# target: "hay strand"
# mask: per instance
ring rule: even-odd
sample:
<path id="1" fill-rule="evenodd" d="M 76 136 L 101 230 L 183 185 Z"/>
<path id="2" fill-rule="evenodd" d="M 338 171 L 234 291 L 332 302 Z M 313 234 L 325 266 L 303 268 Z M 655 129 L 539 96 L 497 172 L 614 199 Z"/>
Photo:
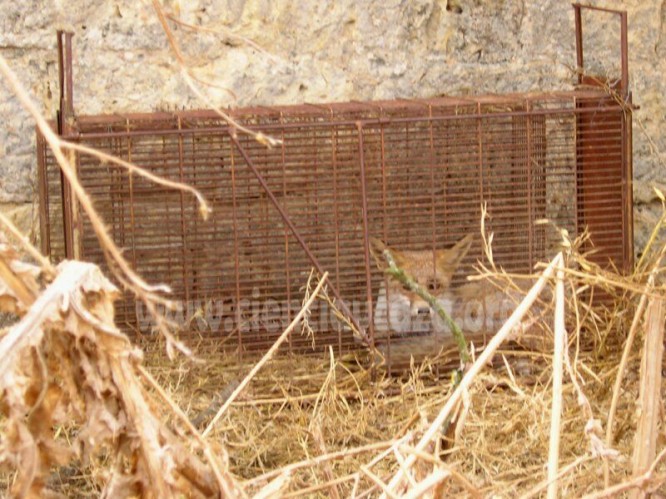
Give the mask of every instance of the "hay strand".
<path id="1" fill-rule="evenodd" d="M 566 334 L 564 320 L 565 305 L 564 300 L 564 273 L 562 269 L 562 259 L 560 258 L 557 271 L 555 312 L 554 319 L 554 336 L 553 369 L 551 419 L 547 475 L 549 484 L 547 493 L 549 499 L 556 499 L 558 489 L 557 478 L 558 474 L 562 405 L 562 386 L 563 378 L 564 350 L 566 343 Z"/>

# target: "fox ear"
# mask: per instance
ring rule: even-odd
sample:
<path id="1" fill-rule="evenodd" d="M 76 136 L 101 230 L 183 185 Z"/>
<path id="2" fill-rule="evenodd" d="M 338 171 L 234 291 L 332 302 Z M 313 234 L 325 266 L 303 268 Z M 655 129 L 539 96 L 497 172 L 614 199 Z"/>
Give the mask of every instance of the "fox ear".
<path id="1" fill-rule="evenodd" d="M 400 252 L 397 251 L 385 245 L 385 243 L 378 238 L 370 237 L 369 241 L 370 245 L 370 252 L 373 257 L 374 258 L 378 268 L 383 271 L 389 266 L 383 254 L 385 250 L 389 250 L 393 257 L 396 262 L 396 265 L 400 266 L 400 262 L 402 258 Z"/>
<path id="2" fill-rule="evenodd" d="M 378 268 L 382 270 L 386 269 L 387 263 L 383 255 L 383 251 L 387 248 L 383 241 L 379 239 L 374 237 L 370 237 L 369 242 L 370 253 L 374 258 Z"/>
<path id="3" fill-rule="evenodd" d="M 437 252 L 437 262 L 440 267 L 444 267 L 451 272 L 455 271 L 462 261 L 468 252 L 473 241 L 473 234 L 469 234 L 456 243 L 452 248 L 445 250 L 441 250 Z"/>

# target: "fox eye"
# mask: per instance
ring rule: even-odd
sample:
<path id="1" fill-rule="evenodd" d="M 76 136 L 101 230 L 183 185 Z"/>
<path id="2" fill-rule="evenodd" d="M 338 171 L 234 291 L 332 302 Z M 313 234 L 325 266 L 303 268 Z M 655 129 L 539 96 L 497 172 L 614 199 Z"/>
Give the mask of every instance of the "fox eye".
<path id="1" fill-rule="evenodd" d="M 427 282 L 427 290 L 431 293 L 436 293 L 442 290 L 442 286 L 440 282 L 436 279 L 432 279 Z"/>

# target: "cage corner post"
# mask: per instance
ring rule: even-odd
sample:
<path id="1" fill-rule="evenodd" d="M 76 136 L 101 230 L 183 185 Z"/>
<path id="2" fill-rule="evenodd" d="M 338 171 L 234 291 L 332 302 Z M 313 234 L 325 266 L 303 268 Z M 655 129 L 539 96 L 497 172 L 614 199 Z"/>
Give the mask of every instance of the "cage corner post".
<path id="1" fill-rule="evenodd" d="M 57 130 L 60 137 L 70 138 L 76 134 L 76 123 L 73 102 L 73 76 L 72 43 L 73 33 L 60 30 L 57 33 L 59 72 L 59 89 L 60 93 L 59 108 L 57 115 Z M 82 229 L 78 203 L 74 195 L 70 184 L 61 171 L 60 180 L 61 180 L 65 252 L 65 257 L 69 259 L 80 259 L 82 255 Z M 74 174 L 78 176 L 78 156 L 73 150 L 69 150 L 66 154 Z"/>

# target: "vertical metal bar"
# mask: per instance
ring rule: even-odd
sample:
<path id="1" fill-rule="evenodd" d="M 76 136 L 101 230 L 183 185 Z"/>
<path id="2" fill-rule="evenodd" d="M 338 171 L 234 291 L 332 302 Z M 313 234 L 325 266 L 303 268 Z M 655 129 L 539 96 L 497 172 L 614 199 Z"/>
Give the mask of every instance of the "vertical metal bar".
<path id="1" fill-rule="evenodd" d="M 130 226 L 130 232 L 132 240 L 131 246 L 132 264 L 132 268 L 136 271 L 140 271 L 137 267 L 137 259 L 136 252 L 137 248 L 136 237 L 137 233 L 136 229 L 135 208 L 134 183 L 133 173 L 129 170 L 127 173 L 128 178 L 129 196 Z M 131 127 L 129 118 L 126 120 L 127 144 L 127 161 L 131 163 L 133 161 L 132 154 L 133 149 L 132 144 L 132 138 L 130 133 Z M 137 307 L 129 307 L 130 313 L 134 313 L 134 321 L 137 331 L 140 331 L 139 319 L 137 315 Z M 124 245 L 125 231 L 124 216 L 121 214 L 119 223 L 121 232 L 122 241 Z M 122 189 L 120 189 L 119 197 L 121 201 L 121 209 L 124 209 L 124 201 L 122 193 Z M 122 139 L 118 139 L 119 148 L 118 155 L 122 158 L 122 153 L 121 149 Z M 122 172 L 118 172 L 118 184 L 122 184 Z"/>
<path id="2" fill-rule="evenodd" d="M 287 307 L 288 321 L 292 321 L 291 298 L 291 277 L 290 258 L 289 235 L 289 231 L 287 227 L 284 228 L 285 267 L 286 279 Z M 281 139 L 282 143 L 281 148 L 282 184 L 283 199 L 287 199 L 286 159 L 286 150 L 285 133 L 283 127 L 281 135 Z M 293 344 L 292 335 L 289 335 L 288 341 L 290 354 L 293 350 Z M 281 122 L 283 121 L 283 117 L 281 113 Z"/>
<path id="3" fill-rule="evenodd" d="M 449 198 L 452 188 L 449 181 L 451 168 L 451 162 L 450 158 L 454 149 L 450 139 L 450 133 L 452 126 L 449 120 L 440 121 L 440 124 L 443 128 L 442 146 L 445 153 L 442 159 L 444 167 L 440 177 L 443 187 L 442 191 L 443 199 L 443 210 L 444 232 L 448 241 L 450 237 L 451 225 L 450 219 L 452 211 L 450 208 L 450 202 Z"/>
<path id="4" fill-rule="evenodd" d="M 435 185 L 434 151 L 434 136 L 432 116 L 433 116 L 431 103 L 428 106 L 429 118 L 428 122 L 429 140 L 429 154 L 430 186 L 431 221 L 431 247 L 433 250 L 433 261 L 432 259 L 434 273 L 436 274 L 437 270 L 435 248 L 436 250 L 436 218 L 435 214 L 436 210 Z"/>
<path id="5" fill-rule="evenodd" d="M 166 218 L 165 223 L 168 228 L 166 231 L 166 243 L 168 248 L 173 248 L 177 243 L 172 242 L 173 232 L 171 228 L 175 226 L 178 222 L 177 220 L 172 220 L 173 212 L 173 206 L 169 201 L 165 201 L 165 210 Z M 165 177 L 169 175 L 169 161 L 170 157 L 169 148 L 169 141 L 173 139 L 163 135 L 161 142 L 161 153 L 162 161 L 161 163 L 162 169 L 159 173 Z M 166 251 L 166 265 L 170 272 L 172 265 L 174 265 L 173 251 Z M 132 236 L 134 239 L 134 234 Z"/>
<path id="6" fill-rule="evenodd" d="M 437 277 L 436 250 L 436 216 L 435 177 L 434 154 L 434 146 L 433 115 L 432 104 L 428 104 L 428 117 L 429 145 L 429 158 L 430 180 L 430 187 L 431 197 L 430 201 L 431 207 L 431 240 L 433 273 Z M 439 372 L 439 366 L 435 366 L 438 374 Z"/>
<path id="7" fill-rule="evenodd" d="M 338 166 L 337 161 L 338 133 L 337 127 L 332 127 L 331 132 L 331 158 L 333 170 L 333 193 L 334 215 L 335 237 L 335 283 L 337 288 L 340 289 L 340 259 L 341 255 L 340 246 L 340 231 L 339 214 L 340 202 L 338 190 Z M 342 355 L 342 328 L 338 326 L 337 330 L 338 350 L 338 354 Z M 330 109 L 331 121 L 333 117 L 333 113 Z M 330 313 L 326 319 L 328 324 L 330 317 Z"/>
<path id="8" fill-rule="evenodd" d="M 629 94 L 626 101 L 626 105 L 623 110 L 622 123 L 622 165 L 623 199 L 624 197 L 623 221 L 624 249 L 623 262 L 624 272 L 629 273 L 632 271 L 634 262 L 634 248 L 633 243 L 634 239 L 633 218 L 633 171 L 632 124 L 632 120 L 631 95 Z"/>
<path id="9" fill-rule="evenodd" d="M 235 324 L 238 340 L 238 350 L 239 362 L 242 363 L 243 356 L 242 321 L 240 306 L 241 306 L 240 289 L 240 261 L 239 257 L 238 224 L 237 194 L 236 181 L 236 164 L 234 151 L 233 147 L 230 147 L 231 184 L 232 190 L 232 217 L 233 227 L 234 249 L 235 283 L 236 300 L 234 314 L 235 312 Z"/>
<path id="10" fill-rule="evenodd" d="M 317 270 L 320 275 L 324 274 L 323 268 L 308 246 L 298 230 L 293 223 L 269 187 L 265 179 L 256 168 L 256 167 L 246 151 L 239 142 L 234 129 L 231 129 L 229 133 L 231 140 L 240 153 L 248 167 L 252 172 L 281 216 L 284 222 L 289 228 L 310 261 Z M 365 342 L 369 342 L 367 335 L 360 326 L 357 320 L 350 311 L 347 305 L 342 299 L 336 287 L 329 280 L 330 288 L 334 295 L 342 312 L 349 317 L 352 324 L 358 331 L 362 335 Z"/>
<path id="11" fill-rule="evenodd" d="M 136 231 L 135 208 L 135 198 L 134 194 L 133 173 L 130 171 L 127 172 L 129 183 L 129 198 L 130 220 L 130 229 L 132 240 L 131 248 L 132 260 L 133 269 L 137 270 L 136 241 Z M 127 143 L 127 161 L 131 163 L 133 161 L 132 154 L 132 139 L 129 133 L 131 128 L 129 119 L 126 122 L 126 131 L 128 132 Z M 124 243 L 124 223 L 120 223 Z M 120 171 L 118 175 L 123 175 Z"/>
<path id="12" fill-rule="evenodd" d="M 477 133 L 478 155 L 479 186 L 479 198 L 482 204 L 485 202 L 484 196 L 485 196 L 484 190 L 483 151 L 483 142 L 482 138 L 483 136 L 481 104 L 477 101 Z M 481 217 L 481 213 L 479 213 L 479 218 Z M 487 208 L 489 209 L 492 207 L 488 206 Z"/>
<path id="13" fill-rule="evenodd" d="M 50 219 L 50 206 L 49 202 L 47 162 L 46 157 L 46 141 L 36 126 L 36 136 L 38 172 L 39 204 L 40 228 L 40 248 L 42 253 L 51 258 Z"/>
<path id="14" fill-rule="evenodd" d="M 323 239 L 325 239 L 325 235 L 321 233 L 320 226 L 321 221 L 320 214 L 320 200 L 322 195 L 320 191 L 319 182 L 319 154 L 317 137 L 318 131 L 313 127 L 311 131 L 312 149 L 312 165 L 310 169 L 312 181 L 310 183 L 312 191 L 312 200 L 306 204 L 314 212 L 308 217 L 314 227 L 311 238 L 315 251 L 320 252 L 323 245 Z M 315 307 L 313 304 L 310 310 L 311 315 L 318 313 L 319 324 L 321 322 L 322 306 Z M 308 196 L 310 196 L 310 189 L 308 189 Z"/>
<path id="15" fill-rule="evenodd" d="M 59 71 L 59 92 L 60 100 L 59 104 L 60 108 L 58 113 L 59 129 L 59 134 L 66 134 L 69 123 L 74 116 L 73 107 L 73 75 L 72 52 L 72 41 L 73 33 L 60 30 L 57 33 Z"/>
<path id="16" fill-rule="evenodd" d="M 620 13 L 621 27 L 621 38 L 620 42 L 621 48 L 621 92 L 624 99 L 627 99 L 629 92 L 628 56 L 627 13 L 626 11 Z"/>
<path id="17" fill-rule="evenodd" d="M 528 272 L 532 271 L 534 264 L 534 233 L 537 227 L 534 225 L 533 204 L 533 174 L 532 142 L 532 119 L 529 113 L 531 112 L 529 99 L 526 102 L 526 110 L 528 114 L 526 116 L 526 123 L 527 131 L 526 135 L 527 141 L 527 165 L 527 184 L 528 206 L 528 245 L 529 267 Z"/>
<path id="18" fill-rule="evenodd" d="M 357 121 L 359 162 L 361 183 L 362 212 L 364 236 L 364 252 L 365 266 L 366 288 L 366 301 L 368 309 L 368 328 L 371 345 L 374 346 L 374 315 L 372 293 L 372 287 L 370 266 L 371 264 L 369 245 L 369 235 L 368 212 L 367 198 L 366 169 L 364 154 L 363 125 Z"/>
<path id="19" fill-rule="evenodd" d="M 581 84 L 583 79 L 583 71 L 584 63 L 582 29 L 582 25 L 581 4 L 573 4 L 575 15 L 575 33 L 576 45 L 577 65 L 578 83 Z"/>
<path id="20" fill-rule="evenodd" d="M 187 239 L 187 228 L 185 224 L 186 215 L 185 210 L 185 200 L 183 191 L 179 189 L 180 211 L 181 247 L 182 263 L 182 278 L 185 301 L 185 311 L 190 303 L 190 292 L 188 282 L 189 269 L 188 260 L 190 256 Z M 180 183 L 185 183 L 184 172 L 184 152 L 183 135 L 178 133 L 178 157 L 179 179 Z M 180 132 L 182 129 L 182 119 L 178 115 L 177 122 L 177 127 Z"/>
<path id="21" fill-rule="evenodd" d="M 382 186 L 382 212 L 383 216 L 382 221 L 382 239 L 385 243 L 388 237 L 387 226 L 386 228 L 387 212 L 388 208 L 387 203 L 387 173 L 385 143 L 385 126 L 381 125 L 379 130 L 380 134 L 380 154 L 381 164 Z"/>
<path id="22" fill-rule="evenodd" d="M 199 218 L 196 214 L 197 210 L 195 209 L 195 215 L 191 217 L 193 228 L 191 233 L 194 240 L 190 242 L 191 251 L 189 253 L 191 260 L 191 280 L 192 296 L 191 298 L 193 302 L 191 310 L 196 306 L 202 306 L 201 296 L 205 297 L 206 292 L 203 288 L 200 281 L 201 277 L 199 269 L 200 263 L 205 260 L 199 260 L 201 241 L 196 240 L 199 233 Z M 195 159 L 197 156 L 197 135 L 193 134 L 190 137 L 191 165 L 190 169 L 191 177 L 185 182 L 197 188 L 201 189 L 197 184 L 197 162 Z"/>
<path id="23" fill-rule="evenodd" d="M 63 135 L 72 135 L 75 129 L 73 106 L 73 86 L 72 41 L 73 33 L 69 32 L 58 31 L 59 75 L 60 96 L 58 118 L 58 134 Z M 61 188 L 62 192 L 65 257 L 78 260 L 82 255 L 82 245 L 80 219 L 78 213 L 78 204 L 72 193 L 71 187 L 61 171 Z M 67 155 L 75 174 L 78 174 L 78 155 L 70 150 Z"/>
<path id="24" fill-rule="evenodd" d="M 387 177 L 388 179 L 386 160 L 386 150 L 385 125 L 383 124 L 379 128 L 380 136 L 380 153 L 382 184 L 382 239 L 385 243 L 388 238 L 387 223 L 388 211 L 387 200 L 388 196 L 387 191 Z M 388 275 L 383 276 L 386 303 L 385 312 L 385 322 L 387 329 L 386 342 L 387 340 L 386 359 L 388 370 L 388 374 L 391 375 L 392 364 L 391 359 L 391 344 L 389 303 L 391 299 L 391 292 L 388 283 Z M 373 325 L 373 346 L 374 344 L 374 323 Z"/>
<path id="25" fill-rule="evenodd" d="M 580 116 L 574 112 L 579 106 L 578 98 L 574 95 L 572 98 L 572 104 L 574 113 L 572 114 L 573 128 L 573 135 L 572 139 L 574 162 L 574 170 L 573 177 L 574 187 L 573 206 L 575 235 L 580 235 L 580 227 L 583 222 L 579 204 L 579 197 L 583 195 L 582 184 L 582 172 L 583 164 L 580 156 L 579 145 L 581 143 L 580 130 Z"/>

